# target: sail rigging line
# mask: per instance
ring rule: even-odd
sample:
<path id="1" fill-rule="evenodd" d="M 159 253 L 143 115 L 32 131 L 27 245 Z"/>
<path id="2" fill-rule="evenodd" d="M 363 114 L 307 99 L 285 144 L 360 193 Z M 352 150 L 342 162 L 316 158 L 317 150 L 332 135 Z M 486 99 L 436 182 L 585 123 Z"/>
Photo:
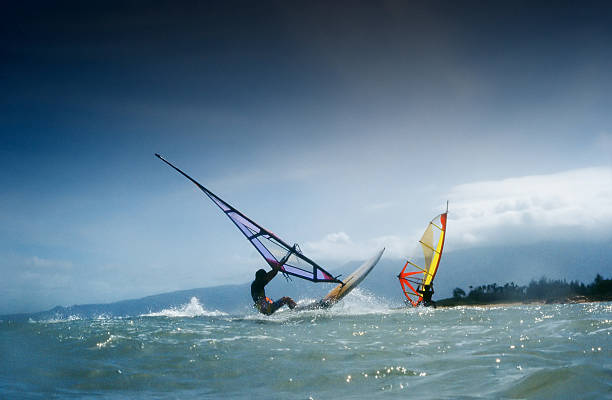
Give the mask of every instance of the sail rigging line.
<path id="1" fill-rule="evenodd" d="M 292 254 L 296 251 L 297 243 L 296 243 L 279 262 L 280 265 L 284 265 L 288 260 Z M 285 272 L 286 271 L 281 270 L 283 276 L 287 281 L 291 281 L 290 275 Z"/>
<path id="2" fill-rule="evenodd" d="M 157 153 L 154 155 L 193 183 L 213 201 L 238 228 L 272 268 L 278 268 L 286 276 L 291 275 L 314 282 L 344 283 L 337 278 L 341 275 L 334 276 L 302 253 L 297 244 L 290 246 L 275 234 L 264 228 L 209 190 L 187 174 Z M 286 253 L 282 258 L 274 254 L 272 249 L 281 248 Z M 301 264 L 307 264 L 307 267 Z"/>

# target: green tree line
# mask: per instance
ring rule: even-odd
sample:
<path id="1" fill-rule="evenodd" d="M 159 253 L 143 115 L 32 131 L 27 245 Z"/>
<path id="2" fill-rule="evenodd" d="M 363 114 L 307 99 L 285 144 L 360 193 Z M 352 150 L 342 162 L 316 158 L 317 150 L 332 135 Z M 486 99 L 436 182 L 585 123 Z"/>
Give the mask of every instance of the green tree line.
<path id="1" fill-rule="evenodd" d="M 520 286 L 512 282 L 502 285 L 492 284 L 482 285 L 474 288 L 470 285 L 470 290 L 467 296 L 463 289 L 457 287 L 453 291 L 453 298 L 439 301 L 439 305 L 445 303 L 466 304 L 485 304 L 501 302 L 527 302 L 532 301 L 561 302 L 574 299 L 584 298 L 591 301 L 612 301 L 612 279 L 605 279 L 598 273 L 593 282 L 587 285 L 578 281 L 552 280 L 543 277 L 538 280 L 532 280 L 527 286 Z"/>

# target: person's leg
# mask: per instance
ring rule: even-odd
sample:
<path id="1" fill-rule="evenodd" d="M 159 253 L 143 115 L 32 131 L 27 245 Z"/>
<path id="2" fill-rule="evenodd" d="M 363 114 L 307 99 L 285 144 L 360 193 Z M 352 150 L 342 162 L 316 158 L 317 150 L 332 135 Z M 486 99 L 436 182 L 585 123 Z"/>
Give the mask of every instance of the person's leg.
<path id="1" fill-rule="evenodd" d="M 289 297 L 286 296 L 274 302 L 271 306 L 271 312 L 269 313 L 273 313 L 281 307 L 287 304 L 290 309 L 293 309 L 296 305 L 295 301 Z"/>
<path id="2" fill-rule="evenodd" d="M 285 299 L 286 303 L 290 309 L 292 309 L 296 306 L 296 302 L 291 298 L 286 296 L 282 298 Z"/>

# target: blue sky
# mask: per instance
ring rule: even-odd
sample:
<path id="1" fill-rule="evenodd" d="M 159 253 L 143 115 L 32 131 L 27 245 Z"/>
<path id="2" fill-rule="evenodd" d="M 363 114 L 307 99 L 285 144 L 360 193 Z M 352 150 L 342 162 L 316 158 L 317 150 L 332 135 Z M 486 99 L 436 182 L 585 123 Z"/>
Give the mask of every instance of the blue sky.
<path id="1" fill-rule="evenodd" d="M 612 216 L 612 10 L 598 3 L 497 2 L 493 4 L 440 2 L 409 4 L 402 2 L 303 2 L 133 3 L 28 2 L 8 7 L 2 18 L 0 41 L 0 179 L 3 189 L 0 193 L 0 313 L 34 311 L 58 305 L 112 301 L 179 289 L 246 282 L 262 263 L 232 224 L 195 188 L 152 155 L 159 152 L 223 198 L 289 242 L 296 242 L 331 269 L 387 246 L 386 258 L 408 257 L 424 225 L 450 201 L 448 256 L 457 248 L 550 240 L 562 242 L 567 240 L 610 241 Z"/>

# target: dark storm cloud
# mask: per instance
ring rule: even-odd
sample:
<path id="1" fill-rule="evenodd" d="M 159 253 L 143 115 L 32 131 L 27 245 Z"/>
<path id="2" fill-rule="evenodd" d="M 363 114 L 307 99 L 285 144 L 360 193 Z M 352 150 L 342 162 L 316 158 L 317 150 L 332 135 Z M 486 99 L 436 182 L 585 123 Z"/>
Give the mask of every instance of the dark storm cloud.
<path id="1" fill-rule="evenodd" d="M 467 209 L 478 199 L 470 190 L 481 183 L 552 174 L 610 164 L 609 144 L 612 79 L 612 6 L 595 2 L 405 2 L 401 1 L 293 2 L 76 2 L 24 2 L 5 4 L 0 15 L 0 177 L 0 245 L 3 274 L 19 278 L 19 271 L 41 265 L 12 289 L 11 304 L 20 304 L 21 298 L 52 285 L 62 295 L 77 286 L 82 296 L 65 302 L 88 302 L 88 293 L 101 288 L 95 300 L 134 296 L 132 285 L 122 286 L 128 276 L 154 292 L 183 287 L 198 277 L 204 285 L 226 282 L 230 267 L 251 276 L 254 260 L 237 233 L 182 181 L 151 155 L 160 151 L 253 217 L 331 257 L 367 251 L 364 242 L 404 249 L 406 232 L 418 231 L 452 188 L 461 187 L 461 206 Z M 202 274 L 202 263 L 215 266 L 227 275 Z M 145 286 L 142 276 L 153 276 Z"/>

